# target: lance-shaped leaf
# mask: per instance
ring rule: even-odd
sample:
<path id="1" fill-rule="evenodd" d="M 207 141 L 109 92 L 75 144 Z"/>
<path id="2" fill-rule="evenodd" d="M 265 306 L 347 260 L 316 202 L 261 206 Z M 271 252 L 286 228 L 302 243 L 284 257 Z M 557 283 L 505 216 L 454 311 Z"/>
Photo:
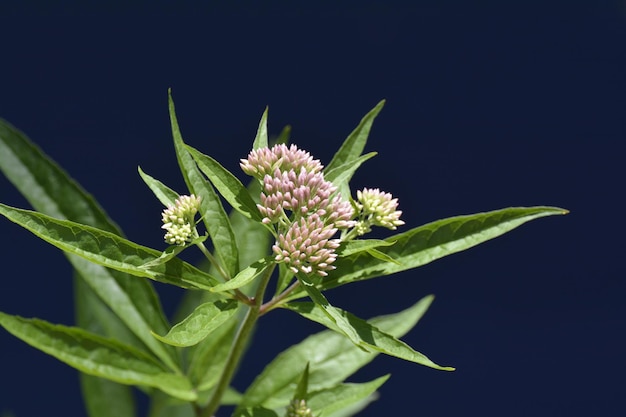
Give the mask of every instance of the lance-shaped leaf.
<path id="1" fill-rule="evenodd" d="M 390 375 L 386 375 L 366 383 L 345 383 L 323 390 L 311 393 L 307 400 L 307 406 L 317 415 L 329 416 L 339 411 L 365 400 L 389 379 Z"/>
<path id="2" fill-rule="evenodd" d="M 75 303 L 77 322 L 78 326 L 90 332 L 110 337 L 128 345 L 142 346 L 141 342 L 130 331 L 90 288 L 82 278 L 77 276 L 74 280 L 75 292 Z M 80 381 L 83 400 L 89 417 L 108 417 L 112 414 L 121 417 L 135 417 L 135 403 L 131 388 L 106 379 L 80 373 Z"/>
<path id="3" fill-rule="evenodd" d="M 268 107 L 266 107 L 262 115 L 253 144 L 253 149 L 257 149 L 265 147 L 268 147 L 268 131 L 267 127 L 268 111 Z"/>
<path id="4" fill-rule="evenodd" d="M 183 375 L 170 373 L 165 367 L 148 355 L 143 352 L 119 342 L 96 335 L 79 328 L 56 325 L 37 319 L 27 319 L 2 313 L 0 313 L 0 324 L 9 332 L 34 347 L 85 373 L 112 380 L 119 383 L 155 387 L 177 398 L 187 401 L 194 401 L 197 397 L 188 380 Z"/>
<path id="5" fill-rule="evenodd" d="M 461 216 L 436 221 L 390 237 L 386 241 L 395 242 L 392 246 L 376 248 L 399 263 L 393 263 L 362 253 L 340 258 L 335 263 L 336 269 L 330 272 L 323 284 L 324 289 L 332 288 L 350 282 L 363 280 L 391 274 L 424 265 L 442 257 L 464 250 L 501 235 L 527 222 L 541 217 L 566 214 L 566 210 L 554 207 L 516 207 L 471 215 Z"/>
<path id="6" fill-rule="evenodd" d="M 226 322 L 236 312 L 238 304 L 233 300 L 217 300 L 219 301 L 204 303 L 199 306 L 187 317 L 181 322 L 175 325 L 165 336 L 161 336 L 153 332 L 153 336 L 164 343 L 175 346 L 182 347 L 191 346 L 196 344 L 203 340 L 217 328 Z"/>
<path id="7" fill-rule="evenodd" d="M 345 242 L 342 242 L 337 250 L 338 257 L 343 257 L 348 256 L 383 246 L 391 246 L 396 242 L 376 239 L 359 239 Z"/>
<path id="8" fill-rule="evenodd" d="M 382 353 L 436 369 L 450 371 L 455 369 L 451 367 L 444 367 L 436 364 L 424 355 L 414 350 L 405 343 L 390 335 L 380 330 L 371 324 L 345 311 L 335 308 L 335 311 L 343 317 L 351 326 L 356 331 L 360 341 L 359 345 L 365 348 L 378 351 Z M 296 312 L 306 318 L 319 323 L 331 329 L 341 333 L 343 332 L 334 321 L 330 319 L 321 306 L 307 302 L 301 302 L 297 303 L 290 303 L 284 306 L 284 307 Z"/>
<path id="9" fill-rule="evenodd" d="M 351 322 L 346 318 L 342 311 L 332 306 L 321 292 L 310 283 L 306 282 L 300 274 L 296 276 L 302 283 L 302 287 L 304 287 L 308 295 L 319 308 L 319 311 L 324 315 L 327 322 L 332 323 L 332 326 L 327 326 L 349 338 L 355 345 L 367 350 L 362 340 L 358 331 L 353 327 Z"/>
<path id="10" fill-rule="evenodd" d="M 370 111 L 364 116 L 356 128 L 348 136 L 325 169 L 324 172 L 331 172 L 341 166 L 346 166 L 358 160 L 364 149 L 374 120 L 385 104 L 385 100 L 382 100 Z"/>
<path id="11" fill-rule="evenodd" d="M 122 235 L 117 226 L 112 222 L 90 194 L 86 192 L 23 134 L 8 123 L 0 120 L 0 169 L 36 210 L 53 217 L 70 220 Z M 99 266 L 73 255 L 67 254 L 69 261 L 89 286 L 85 291 L 93 291 L 115 314 L 99 315 L 98 319 L 102 321 L 101 325 L 109 331 L 108 335 L 124 340 L 141 349 L 146 345 L 158 356 L 173 369 L 177 369 L 177 356 L 174 348 L 161 344 L 150 335 L 150 329 L 165 333 L 169 327 L 162 310 L 157 295 L 149 281 L 144 279 L 137 279 L 126 274 Z M 94 299 L 88 306 L 78 311 L 78 318 L 92 308 L 98 308 L 98 300 Z M 125 324 L 141 341 L 126 338 Z M 94 395 L 88 395 L 87 402 L 93 399 Z M 96 400 L 100 401 L 100 394 Z"/>
<path id="12" fill-rule="evenodd" d="M 341 188 L 348 184 L 350 180 L 358 168 L 366 161 L 377 155 L 377 152 L 371 152 L 361 156 L 352 161 L 347 162 L 340 166 L 336 167 L 329 171 L 325 171 L 324 174 L 325 179 L 331 182 L 337 187 Z M 344 190 L 342 190 L 342 196 L 346 199 L 351 196 L 349 193 L 344 196 Z"/>
<path id="13" fill-rule="evenodd" d="M 356 346 L 345 336 L 331 330 L 327 330 L 311 336 L 281 353 L 266 367 L 245 392 L 241 402 L 241 407 L 263 406 L 269 408 L 283 407 L 288 404 L 296 384 L 307 362 L 310 366 L 309 379 L 309 391 L 316 391 L 332 387 L 341 382 L 375 358 L 379 352 L 366 352 Z M 434 298 L 428 295 L 410 308 L 396 314 L 374 318 L 368 322 L 380 330 L 397 338 L 402 336 L 415 326 Z"/>
<path id="14" fill-rule="evenodd" d="M 186 146 L 186 148 L 195 161 L 200 169 L 209 179 L 213 185 L 233 208 L 245 216 L 254 220 L 261 221 L 262 217 L 252 197 L 248 191 L 238 179 L 210 156 L 203 154 L 190 146 Z"/>
<path id="15" fill-rule="evenodd" d="M 240 271 L 235 277 L 228 281 L 216 285 L 210 289 L 213 292 L 222 292 L 240 288 L 246 285 L 252 281 L 259 275 L 269 268 L 274 266 L 273 259 L 270 257 L 266 257 L 253 263 L 248 267 Z"/>
<path id="16" fill-rule="evenodd" d="M 141 266 L 160 257 L 160 252 L 134 243 L 109 232 L 65 220 L 59 220 L 36 212 L 13 208 L 0 203 L 0 213 L 12 221 L 18 224 L 49 243 L 67 252 L 72 253 L 97 264 L 134 275 L 144 277 L 185 288 L 209 289 L 218 282 L 215 278 L 176 258 L 172 259 L 168 262 L 151 268 L 145 268 Z"/>
<path id="17" fill-rule="evenodd" d="M 178 162 L 186 184 L 191 192 L 202 198 L 200 211 L 202 215 L 202 219 L 210 236 L 217 255 L 231 278 L 239 271 L 238 250 L 234 234 L 227 215 L 217 194 L 209 182 L 203 177 L 194 161 L 185 147 L 176 116 L 174 104 L 170 89 L 169 94 L 169 109 L 173 139 Z"/>
<path id="18" fill-rule="evenodd" d="M 147 174 L 138 166 L 138 171 L 141 177 L 146 184 L 162 204 L 167 207 L 173 206 L 175 204 L 175 200 L 179 197 L 179 194 L 164 184 L 160 181 Z"/>
<path id="19" fill-rule="evenodd" d="M 229 354 L 231 345 L 237 329 L 237 322 L 236 317 L 233 317 L 221 326 L 215 329 L 211 336 L 195 347 L 193 351 L 188 369 L 188 376 L 198 391 L 207 391 L 214 387 L 218 380 L 223 370 L 226 361 Z"/>

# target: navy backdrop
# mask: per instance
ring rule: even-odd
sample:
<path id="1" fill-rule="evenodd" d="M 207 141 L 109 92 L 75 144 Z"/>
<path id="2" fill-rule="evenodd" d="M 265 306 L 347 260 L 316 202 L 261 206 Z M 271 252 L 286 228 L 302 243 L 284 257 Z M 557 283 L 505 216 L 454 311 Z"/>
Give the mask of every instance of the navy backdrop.
<path id="1" fill-rule="evenodd" d="M 380 152 L 355 177 L 355 186 L 378 186 L 399 196 L 404 219 L 410 228 L 438 218 L 519 205 L 556 205 L 572 210 L 568 216 L 540 219 L 484 245 L 409 272 L 334 290 L 327 294 L 331 302 L 365 317 L 399 311 L 430 292 L 438 296 L 429 314 L 405 340 L 440 363 L 458 367 L 455 373 L 439 372 L 395 359 L 379 358 L 352 379 L 361 382 L 391 371 L 392 377 L 364 416 L 562 416 L 625 415 L 624 317 L 623 217 L 626 68 L 626 8 L 622 2 L 544 2 L 502 6 L 499 2 L 346 3 L 339 7 L 330 2 L 307 8 L 274 3 L 203 6 L 190 2 L 164 2 L 96 5 L 11 3 L 0 5 L 0 115 L 26 133 L 98 199 L 129 237 L 151 247 L 163 247 L 159 205 L 137 175 L 137 165 L 179 190 L 183 189 L 170 140 L 166 88 L 172 87 L 184 138 L 236 172 L 238 159 L 246 156 L 265 105 L 270 107 L 270 131 L 277 134 L 286 123 L 293 126 L 293 141 L 326 163 L 360 118 L 382 98 L 388 102 L 374 125 L 367 150 Z M 67 324 L 73 323 L 71 271 L 61 253 L 4 219 L 0 223 L 2 269 L 0 283 L 0 311 Z M 0 330 L 0 411 L 11 411 L 18 417 L 45 415 L 84 416 L 76 372 Z M 235 384 L 242 390 L 276 353 L 319 328 L 284 312 L 265 318 Z M 29 207 L 4 176 L 0 180 L 0 201 L 14 206 Z M 181 292 L 157 285 L 170 313 Z"/>

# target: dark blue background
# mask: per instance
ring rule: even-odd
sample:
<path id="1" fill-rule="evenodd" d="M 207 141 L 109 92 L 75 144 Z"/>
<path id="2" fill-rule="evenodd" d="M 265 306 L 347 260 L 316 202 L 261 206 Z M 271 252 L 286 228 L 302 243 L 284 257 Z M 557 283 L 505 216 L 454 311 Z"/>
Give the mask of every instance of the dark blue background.
<path id="1" fill-rule="evenodd" d="M 572 210 L 569 216 L 536 220 L 492 242 L 410 272 L 329 291 L 330 301 L 363 317 L 395 312 L 432 292 L 438 298 L 423 322 L 405 340 L 440 363 L 458 367 L 455 373 L 439 372 L 395 359 L 379 358 L 353 379 L 361 382 L 392 371 L 392 378 L 381 390 L 381 397 L 362 416 L 564 416 L 623 415 L 626 410 L 623 240 L 624 142 L 626 135 L 626 7 L 623 2 L 549 2 L 533 3 L 433 1 L 410 6 L 400 2 L 321 4 L 314 7 L 279 6 L 279 2 L 237 6 L 186 1 L 175 6 L 163 1 L 83 6 L 69 2 L 35 6 L 28 2 L 0 5 L 0 115 L 25 132 L 99 200 L 130 238 L 152 247 L 163 247 L 159 205 L 136 174 L 137 165 L 175 188 L 183 190 L 170 139 L 166 92 L 172 86 L 184 138 L 236 172 L 238 159 L 246 156 L 264 106 L 270 105 L 270 131 L 277 134 L 285 124 L 293 125 L 293 141 L 327 163 L 346 135 L 382 97 L 388 102 L 375 123 L 367 150 L 380 153 L 358 173 L 354 185 L 382 187 L 398 196 L 408 228 L 444 217 L 519 205 L 556 205 Z M 67 324 L 73 323 L 71 271 L 61 253 L 7 221 L 0 221 L 3 270 L 0 282 L 0 311 Z M 0 336 L 0 410 L 12 411 L 19 417 L 46 415 L 84 416 L 75 371 L 1 331 Z M 284 312 L 265 318 L 237 381 L 240 390 L 279 351 L 319 328 Z M 15 206 L 29 206 L 5 179 L 0 177 L 0 201 Z M 180 292 L 158 285 L 166 308 L 171 311 Z"/>

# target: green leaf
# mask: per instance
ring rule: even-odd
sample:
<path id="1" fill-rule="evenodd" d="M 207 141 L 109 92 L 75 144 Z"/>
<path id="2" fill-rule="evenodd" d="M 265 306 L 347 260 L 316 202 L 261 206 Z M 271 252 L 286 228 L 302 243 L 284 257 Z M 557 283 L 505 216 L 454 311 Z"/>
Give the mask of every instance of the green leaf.
<path id="1" fill-rule="evenodd" d="M 321 292 L 311 284 L 304 281 L 300 275 L 298 275 L 298 279 L 302 282 L 302 287 L 304 287 L 307 293 L 316 305 L 320 307 L 320 311 L 324 314 L 326 318 L 333 326 L 327 326 L 349 338 L 355 345 L 367 350 L 364 346 L 360 336 L 358 332 L 346 318 L 339 309 L 332 306 Z"/>
<path id="2" fill-rule="evenodd" d="M 83 280 L 79 276 L 74 279 L 75 289 L 75 296 L 76 316 L 80 327 L 90 332 L 110 337 L 115 337 L 120 342 L 137 346 L 142 346 L 141 342 L 123 324 Z M 121 417 L 135 417 L 135 403 L 131 388 L 106 379 L 80 373 L 80 381 L 83 400 L 89 417 L 108 417 L 112 414 Z"/>
<path id="3" fill-rule="evenodd" d="M 383 246 L 391 246 L 396 242 L 383 240 L 373 239 L 359 239 L 345 242 L 342 242 L 337 250 L 338 257 L 343 257 L 366 251 L 375 248 Z"/>
<path id="4" fill-rule="evenodd" d="M 165 249 L 158 258 L 152 260 L 140 266 L 144 269 L 150 269 L 166 263 L 173 259 L 180 253 L 184 250 L 191 246 L 193 246 L 203 242 L 209 237 L 205 235 L 204 236 L 200 236 L 187 243 L 183 246 L 179 245 L 172 245 Z"/>
<path id="5" fill-rule="evenodd" d="M 23 134 L 5 121 L 0 120 L 0 168 L 33 207 L 43 213 L 61 219 L 66 219 L 122 235 L 118 228 L 95 201 L 92 196 L 87 193 Z M 124 340 L 128 339 L 124 327 L 127 326 L 143 342 L 127 340 L 139 349 L 146 345 L 173 369 L 177 368 L 176 362 L 177 356 L 175 349 L 161 344 L 150 335 L 150 329 L 165 333 L 169 327 L 162 310 L 157 295 L 152 286 L 147 280 L 134 278 L 126 274 L 101 267 L 76 256 L 67 254 L 68 260 L 93 291 L 116 314 L 99 315 L 98 320 L 107 320 L 102 325 L 110 332 L 110 336 Z M 90 308 L 97 308 L 98 303 L 94 302 L 79 312 L 78 320 Z"/>
<path id="6" fill-rule="evenodd" d="M 310 366 L 309 379 L 309 391 L 316 391 L 332 387 L 341 382 L 375 358 L 378 352 L 366 352 L 357 347 L 343 335 L 329 329 L 309 337 L 278 355 L 263 371 L 246 390 L 241 402 L 241 407 L 263 406 L 269 408 L 281 407 L 289 404 L 295 385 L 308 361 Z M 408 309 L 396 314 L 376 318 L 369 321 L 373 326 L 397 338 L 402 336 L 415 326 L 434 298 L 429 295 Z"/>
<path id="7" fill-rule="evenodd" d="M 393 263 L 361 253 L 339 258 L 335 263 L 336 269 L 330 272 L 321 289 L 328 289 L 350 282 L 359 281 L 387 275 L 421 266 L 448 255 L 462 251 L 503 234 L 527 222 L 541 217 L 566 214 L 566 210 L 554 207 L 516 207 L 471 215 L 461 216 L 436 221 L 390 237 L 385 240 L 396 243 L 388 247 L 380 247 L 376 249 L 399 263 Z"/>
<path id="8" fill-rule="evenodd" d="M 371 256 L 384 262 L 396 264 L 396 265 L 401 266 L 402 264 L 388 255 L 376 249 L 369 249 L 365 252 Z"/>
<path id="9" fill-rule="evenodd" d="M 194 159 L 200 169 L 209 179 L 213 185 L 233 208 L 245 216 L 254 220 L 261 221 L 262 217 L 253 199 L 250 194 L 240 181 L 232 174 L 211 157 L 203 154 L 190 146 L 186 146 L 187 150 Z"/>
<path id="10" fill-rule="evenodd" d="M 188 369 L 189 378 L 199 391 L 207 391 L 214 387 L 220 377 L 230 350 L 237 328 L 237 320 L 233 317 L 213 332 L 210 337 L 206 339 L 194 349 Z"/>
<path id="11" fill-rule="evenodd" d="M 269 268 L 274 266 L 273 257 L 266 257 L 255 262 L 248 267 L 240 271 L 235 277 L 228 281 L 216 285 L 210 289 L 213 292 L 222 292 L 240 288 L 249 283 L 256 277 Z"/>
<path id="12" fill-rule="evenodd" d="M 330 171 L 325 171 L 324 175 L 325 179 L 331 182 L 340 189 L 346 186 L 358 168 L 366 161 L 377 155 L 377 152 L 370 152 L 340 166 L 334 168 Z M 342 193 L 342 197 L 347 200 L 350 196 L 350 193 L 345 194 L 345 190 L 340 190 Z"/>
<path id="13" fill-rule="evenodd" d="M 308 389 L 309 364 L 308 363 L 303 371 L 293 396 L 291 400 L 298 400 L 307 399 Z"/>
<path id="14" fill-rule="evenodd" d="M 157 198 L 164 206 L 169 207 L 174 206 L 177 198 L 179 198 L 179 194 L 175 191 L 168 187 L 160 181 L 147 174 L 138 166 L 138 171 L 141 177 L 146 184 L 154 194 Z"/>
<path id="15" fill-rule="evenodd" d="M 275 411 L 261 407 L 250 407 L 243 409 L 238 409 L 233 415 L 233 417 L 279 417 Z"/>
<path id="16" fill-rule="evenodd" d="M 364 116 L 356 128 L 350 134 L 343 143 L 340 148 L 336 153 L 331 161 L 326 167 L 324 172 L 329 173 L 341 166 L 347 166 L 351 163 L 356 161 L 361 155 L 365 147 L 373 121 L 381 110 L 385 103 L 385 100 L 382 100 L 369 112 Z"/>
<path id="17" fill-rule="evenodd" d="M 162 342 L 171 345 L 181 347 L 191 346 L 196 344 L 203 340 L 217 328 L 227 321 L 235 312 L 238 306 L 237 302 L 233 300 L 219 300 L 215 302 L 205 303 L 199 306 L 187 317 L 181 322 L 175 325 L 165 336 L 161 336 L 153 332 L 152 335 Z"/>
<path id="18" fill-rule="evenodd" d="M 149 278 L 157 281 L 179 286 L 183 288 L 208 289 L 218 282 L 215 278 L 176 258 L 162 265 L 158 265 L 153 268 L 142 268 L 142 265 L 153 261 L 160 256 L 160 252 L 134 243 L 109 232 L 65 220 L 60 220 L 35 212 L 13 208 L 0 203 L 0 214 L 30 231 L 37 236 L 51 244 L 67 252 L 75 254 L 94 263 L 134 275 Z"/>
<path id="19" fill-rule="evenodd" d="M 146 353 L 111 339 L 107 339 L 79 328 L 56 325 L 37 319 L 27 319 L 2 313 L 0 313 L 0 324 L 9 332 L 34 347 L 87 374 L 109 379 L 119 383 L 137 385 L 144 385 L 157 388 L 177 398 L 188 401 L 194 401 L 197 397 L 189 382 L 185 377 L 178 374 L 169 373 L 166 368 Z"/>
<path id="20" fill-rule="evenodd" d="M 385 354 L 440 370 L 451 371 L 455 369 L 451 367 L 443 367 L 436 364 L 429 359 L 424 355 L 414 350 L 405 343 L 386 333 L 381 331 L 377 328 L 369 323 L 345 311 L 335 309 L 350 325 L 356 332 L 360 341 L 359 345 L 365 348 L 378 351 Z M 321 306 L 307 302 L 300 302 L 298 303 L 290 303 L 284 306 L 308 319 L 319 323 L 337 332 L 343 332 L 334 321 L 329 318 Z"/>
<path id="21" fill-rule="evenodd" d="M 268 131 L 267 127 L 268 111 L 268 107 L 266 107 L 262 115 L 253 144 L 253 149 L 257 149 L 265 147 L 268 147 Z"/>
<path id="22" fill-rule="evenodd" d="M 275 144 L 286 144 L 289 142 L 291 133 L 291 127 L 290 125 L 286 125 L 281 132 L 275 139 L 273 142 Z M 258 148 L 253 148 L 256 149 Z"/>
<path id="23" fill-rule="evenodd" d="M 307 406 L 317 415 L 329 416 L 336 412 L 343 410 L 360 402 L 367 398 L 372 394 L 390 378 L 389 374 L 366 383 L 351 383 L 341 384 L 334 387 L 312 393 L 307 400 Z"/>
<path id="24" fill-rule="evenodd" d="M 238 271 L 239 263 L 238 259 L 239 255 L 235 237 L 228 218 L 220 199 L 211 185 L 202 175 L 193 159 L 187 150 L 180 131 L 170 90 L 169 95 L 169 108 L 172 132 L 178 163 L 185 181 L 190 191 L 196 195 L 202 197 L 200 211 L 202 215 L 202 219 L 211 238 L 217 257 L 221 262 L 230 277 L 234 276 Z"/>

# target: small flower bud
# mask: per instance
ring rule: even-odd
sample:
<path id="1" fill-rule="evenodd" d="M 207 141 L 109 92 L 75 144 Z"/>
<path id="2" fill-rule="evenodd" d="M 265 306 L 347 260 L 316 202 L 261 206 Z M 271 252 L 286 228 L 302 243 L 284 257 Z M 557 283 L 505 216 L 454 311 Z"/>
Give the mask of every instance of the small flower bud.
<path id="1" fill-rule="evenodd" d="M 398 205 L 397 198 L 393 198 L 390 193 L 383 192 L 378 189 L 371 189 L 365 188 L 361 191 L 357 191 L 357 199 L 356 206 L 361 212 L 361 217 L 365 219 L 357 227 L 357 233 L 362 234 L 368 232 L 371 225 L 381 226 L 393 230 L 405 223 L 399 218 L 403 211 L 396 210 Z"/>
<path id="2" fill-rule="evenodd" d="M 193 234 L 194 217 L 200 206 L 201 199 L 193 194 L 189 196 L 181 196 L 176 200 L 174 205 L 170 206 L 162 212 L 162 228 L 166 230 L 164 238 L 167 243 L 174 245 L 185 245 L 185 243 L 191 241 Z"/>
<path id="3" fill-rule="evenodd" d="M 304 399 L 296 400 L 291 401 L 287 409 L 286 417 L 313 417 L 312 411 L 307 405 L 306 401 Z"/>

